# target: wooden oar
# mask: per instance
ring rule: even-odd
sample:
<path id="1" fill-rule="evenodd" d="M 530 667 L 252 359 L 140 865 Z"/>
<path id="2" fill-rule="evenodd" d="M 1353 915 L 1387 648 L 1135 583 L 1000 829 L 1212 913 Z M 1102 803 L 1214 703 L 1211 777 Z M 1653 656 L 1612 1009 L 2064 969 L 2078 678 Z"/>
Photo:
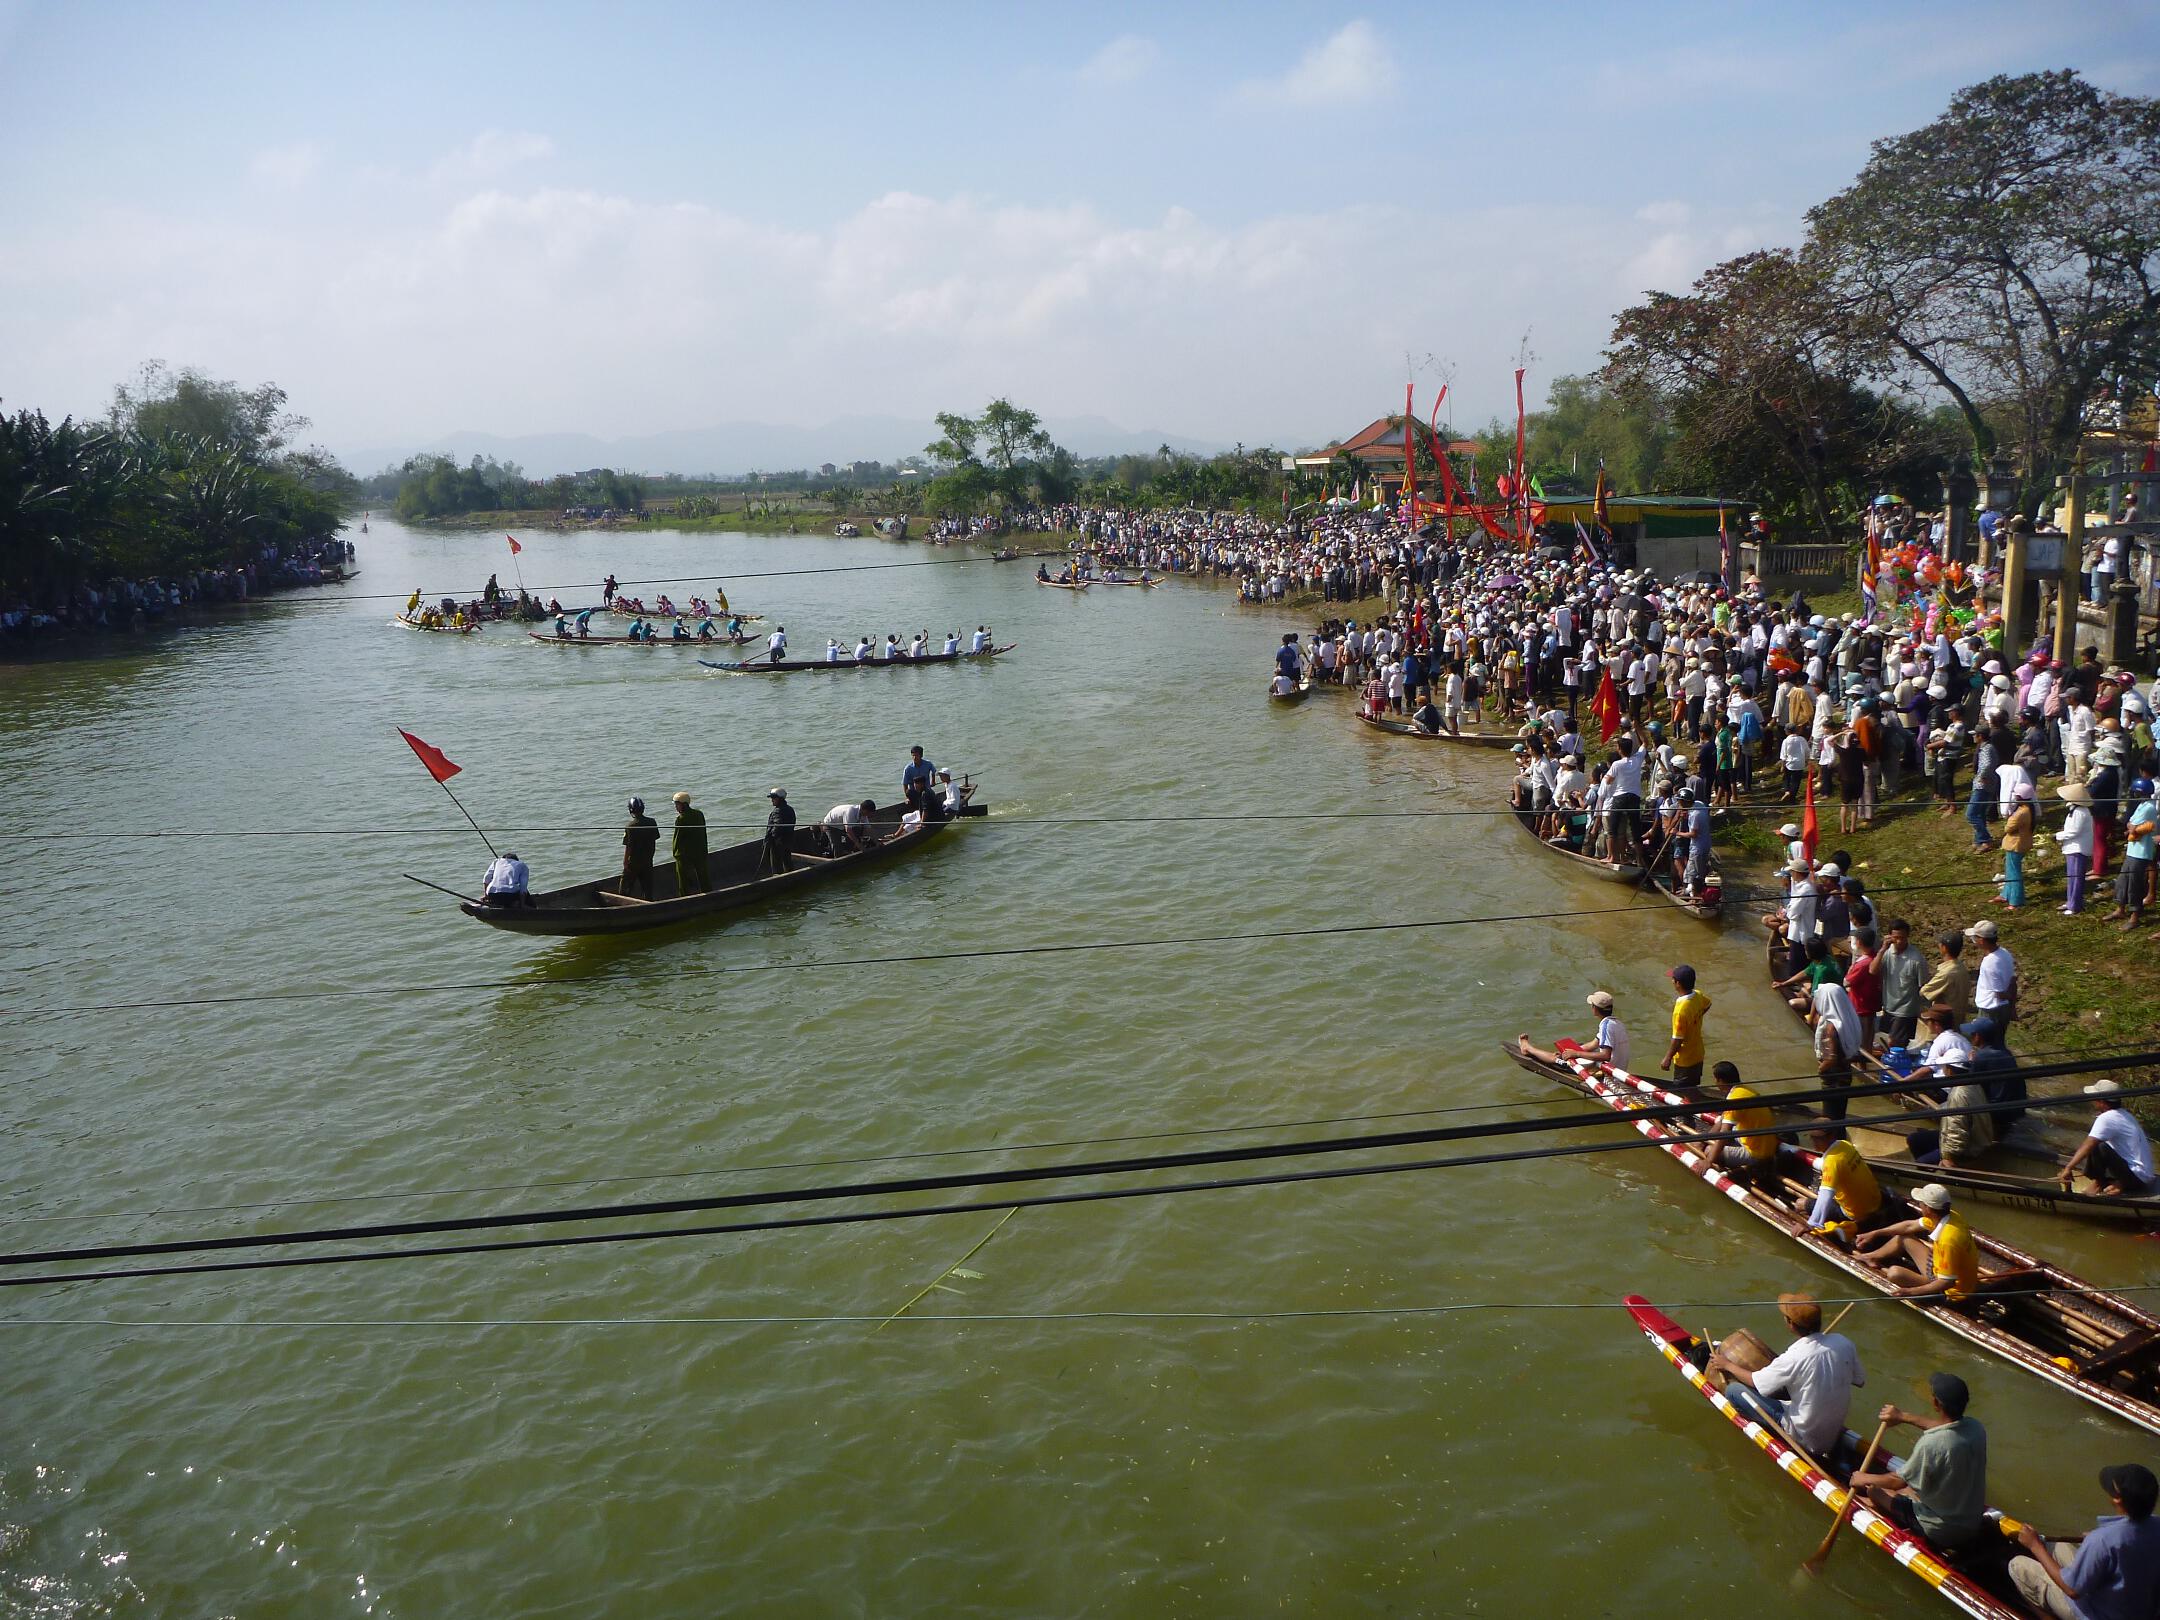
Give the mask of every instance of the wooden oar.
<path id="1" fill-rule="evenodd" d="M 1809 1576 L 1818 1576 L 1837 1538 L 1853 1508 L 1860 1489 L 1851 1484 L 1849 1475 L 1845 1499 L 1829 1531 L 1813 1555 L 1803 1562 L 1802 1569 Z M 1889 1424 L 1889 1419 L 1883 1419 L 1867 1447 L 1861 1462 L 1854 1474 L 1865 1473 L 1869 1470 Z"/>
<path id="2" fill-rule="evenodd" d="M 1855 1307 L 1861 1301 L 1857 1298 L 1848 1302 L 1845 1306 L 1822 1331 L 1826 1333 L 1834 1330 Z"/>

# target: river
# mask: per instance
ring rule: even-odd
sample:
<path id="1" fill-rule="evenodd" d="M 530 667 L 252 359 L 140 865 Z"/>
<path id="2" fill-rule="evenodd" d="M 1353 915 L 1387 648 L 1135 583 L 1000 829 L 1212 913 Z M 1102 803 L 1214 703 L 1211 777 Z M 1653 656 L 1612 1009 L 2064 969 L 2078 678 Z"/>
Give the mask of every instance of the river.
<path id="1" fill-rule="evenodd" d="M 525 536 L 524 576 L 582 601 L 581 579 L 715 578 L 813 655 L 827 634 L 992 627 L 1019 650 L 993 665 L 757 680 L 711 673 L 676 650 L 542 648 L 506 624 L 465 639 L 393 629 L 391 592 L 469 588 L 510 559 L 500 541 L 371 523 L 356 580 L 84 657 L 0 667 L 0 826 L 10 837 L 5 1006 L 130 1009 L 4 1022 L 0 1181 L 11 1248 L 388 1220 L 1000 1166 L 1045 1143 L 1036 1161 L 1247 1142 L 1223 1128 L 1455 1109 L 1435 1125 L 1571 1107 L 1498 1055 L 1501 1039 L 1587 1031 L 1586 991 L 1613 988 L 1648 1067 L 1677 959 L 1701 969 L 1714 1052 L 1770 1077 L 1808 1068 L 1803 1038 L 1760 981 L 1758 934 L 1642 902 L 1623 915 L 1035 956 L 707 972 L 995 947 L 1570 911 L 1622 903 L 1490 816 L 1324 817 L 1491 807 L 1505 791 L 1505 758 L 1389 742 L 1354 725 L 1342 693 L 1283 710 L 1262 700 L 1270 646 L 1302 622 L 1201 585 L 1057 593 L 977 552 L 860 540 L 586 532 Z M 0 1602 L 10 1614 L 533 1616 L 1378 1613 L 1920 1612 L 1926 1595 L 1854 1536 L 1811 1594 L 1787 1581 L 1823 1527 L 1810 1507 L 1673 1376 L 1611 1300 L 1741 1301 L 1842 1284 L 1653 1154 L 1625 1154 L 804 1231 L 9 1291 L 0 1304 Z M 721 924 L 619 943 L 527 940 L 482 928 L 402 873 L 472 892 L 488 854 L 396 734 L 402 725 L 462 765 L 453 788 L 552 885 L 612 868 L 626 796 L 695 792 L 722 842 L 781 783 L 809 817 L 842 798 L 894 797 L 909 743 L 976 777 L 991 809 L 907 863 Z M 1927 1370 L 1960 1370 L 1993 1437 L 1993 1498 L 2063 1523 L 2098 1510 L 2093 1467 L 2150 1453 L 2148 1438 L 1886 1305 L 1850 1318 L 1877 1397 L 1918 1406 Z M 2108 1283 L 2147 1277 L 2147 1245 L 1990 1209 L 1979 1221 Z M 1694 1324 L 1776 1331 L 1765 1308 L 1678 1312 Z M 309 836 L 195 839 L 122 835 L 238 828 Z"/>

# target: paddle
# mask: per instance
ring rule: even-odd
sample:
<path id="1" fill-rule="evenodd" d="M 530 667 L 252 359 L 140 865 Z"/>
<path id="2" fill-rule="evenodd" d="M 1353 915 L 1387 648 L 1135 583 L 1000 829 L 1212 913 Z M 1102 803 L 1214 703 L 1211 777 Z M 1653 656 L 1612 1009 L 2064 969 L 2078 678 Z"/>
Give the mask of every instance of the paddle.
<path id="1" fill-rule="evenodd" d="M 1802 1569 L 1809 1577 L 1819 1574 L 1859 1495 L 1858 1488 L 1848 1483 L 1845 1498 L 1829 1531 L 1812 1556 L 1803 1562 Z M 1890 1422 L 1887 1418 L 1880 1422 L 1866 1449 L 1856 1474 L 1868 1472 Z"/>
<path id="2" fill-rule="evenodd" d="M 1833 1331 L 1855 1307 L 1860 1302 L 1857 1298 L 1848 1302 L 1845 1306 L 1822 1331 L 1826 1332 Z"/>

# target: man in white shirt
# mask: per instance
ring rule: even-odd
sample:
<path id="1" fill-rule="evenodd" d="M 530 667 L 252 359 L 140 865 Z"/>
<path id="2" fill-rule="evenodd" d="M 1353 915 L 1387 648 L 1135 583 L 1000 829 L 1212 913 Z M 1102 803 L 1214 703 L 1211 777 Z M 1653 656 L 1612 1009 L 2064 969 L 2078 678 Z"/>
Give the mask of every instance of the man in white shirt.
<path id="1" fill-rule="evenodd" d="M 821 822 L 829 853 L 836 856 L 866 847 L 868 841 L 867 814 L 875 805 L 867 800 L 864 804 L 844 803 L 833 806 L 825 815 Z"/>
<path id="2" fill-rule="evenodd" d="M 828 637 L 825 661 L 829 664 L 837 664 L 842 662 L 842 650 L 834 638 Z"/>
<path id="3" fill-rule="evenodd" d="M 1854 1388 L 1865 1387 L 1865 1377 L 1854 1344 L 1842 1334 L 1823 1332 L 1820 1305 L 1807 1294 L 1783 1293 L 1779 1297 L 1779 1312 L 1796 1337 L 1791 1346 L 1761 1369 L 1751 1372 L 1726 1359 L 1721 1349 L 1712 1353 L 1708 1367 L 1747 1387 L 1759 1403 L 1813 1459 L 1827 1459 L 1844 1434 Z"/>
<path id="4" fill-rule="evenodd" d="M 971 654 L 981 653 L 991 645 L 990 635 L 986 626 L 979 625 L 970 642 L 969 650 Z"/>
<path id="5" fill-rule="evenodd" d="M 787 636 L 784 626 L 777 626 L 768 639 L 768 655 L 771 662 L 778 663 L 785 658 L 787 647 Z"/>
<path id="6" fill-rule="evenodd" d="M 2011 953 L 1999 944 L 1997 924 L 1991 919 L 1981 919 L 1967 930 L 1969 935 L 1980 942 L 1984 953 L 1977 967 L 1974 985 L 1974 1006 L 1977 1012 L 1993 1019 L 1999 1029 L 2006 1030 L 2016 1016 L 2017 982 L 2015 962 Z"/>
<path id="7" fill-rule="evenodd" d="M 505 851 L 492 861 L 483 878 L 483 902 L 493 908 L 527 907 L 534 905 L 529 891 L 529 869 L 514 851 Z"/>
<path id="8" fill-rule="evenodd" d="M 2120 1083 L 2108 1077 L 2089 1083 L 2083 1090 L 2093 1101 L 2096 1116 L 2087 1137 L 2059 1175 L 2060 1184 L 2068 1190 L 2076 1173 L 2082 1169 L 2100 1192 L 2113 1196 L 2136 1196 L 2160 1193 L 2150 1141 L 2138 1120 L 2119 1104 Z"/>
<path id="9" fill-rule="evenodd" d="M 1592 1042 L 1574 1045 L 1574 1054 L 1604 1061 L 1625 1072 L 1628 1066 L 1629 1038 L 1625 1027 L 1614 1014 L 1615 998 L 1608 992 L 1599 989 L 1586 997 L 1587 1003 L 1600 1017 Z M 1527 1034 L 1518 1034 L 1518 1050 L 1524 1055 L 1549 1064 L 1562 1065 L 1567 1060 L 1556 1052 L 1543 1050 L 1532 1045 Z"/>

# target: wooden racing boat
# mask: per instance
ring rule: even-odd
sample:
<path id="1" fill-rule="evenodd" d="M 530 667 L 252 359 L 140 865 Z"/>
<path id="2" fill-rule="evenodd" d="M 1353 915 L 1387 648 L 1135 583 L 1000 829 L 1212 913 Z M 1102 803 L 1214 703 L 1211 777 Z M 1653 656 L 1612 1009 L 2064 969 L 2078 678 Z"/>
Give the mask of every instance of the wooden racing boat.
<path id="1" fill-rule="evenodd" d="M 722 646 L 748 644 L 753 638 L 746 636 L 729 637 L 722 635 L 703 639 L 694 635 L 678 639 L 671 636 L 633 639 L 627 636 L 605 635 L 559 635 L 553 632 L 532 631 L 527 633 L 532 641 L 548 645 L 575 646 L 617 646 L 690 647 L 712 648 Z"/>
<path id="2" fill-rule="evenodd" d="M 1152 578 L 1132 578 L 1113 576 L 1096 576 L 1091 578 L 1090 583 L 1107 586 L 1123 586 L 1147 588 L 1155 588 L 1160 582 Z"/>
<path id="3" fill-rule="evenodd" d="M 1539 819 L 1535 812 L 1513 809 L 1514 818 L 1546 851 L 1575 863 L 1593 875 L 1612 881 L 1638 886 L 1642 884 L 1644 874 L 1640 864 L 1615 867 L 1605 860 L 1552 843 L 1538 836 L 1536 824 Z"/>
<path id="4" fill-rule="evenodd" d="M 1712 1345 L 1673 1321 L 1643 1296 L 1630 1294 L 1623 1301 L 1634 1323 L 1687 1383 L 1787 1476 L 1834 1516 L 1847 1506 L 1845 1485 L 1795 1449 L 1791 1442 L 1715 1385 L 1705 1370 Z M 1850 1520 L 1853 1530 L 1964 1613 L 1986 1620 L 2035 1620 L 2028 1608 L 1999 1595 L 1973 1577 L 1987 1567 L 1998 1568 L 2014 1547 L 2017 1523 L 1991 1508 L 1986 1510 L 1989 1526 L 2006 1540 L 1991 1545 L 1985 1535 L 1980 1549 L 1952 1568 L 1925 1540 L 1890 1523 L 1872 1510 L 1863 1497 L 1853 1502 Z M 1856 1457 L 1865 1453 L 1865 1442 L 1848 1430 L 1844 1449 Z M 1880 1456 L 1877 1468 L 1896 1468 L 1902 1459 Z"/>
<path id="5" fill-rule="evenodd" d="M 1006 548 L 993 551 L 990 559 L 994 562 L 1001 562 L 1020 559 L 1021 553 L 1016 549 Z"/>
<path id="6" fill-rule="evenodd" d="M 2160 1434 L 2160 1321 L 2123 1297 L 2099 1290 L 2069 1272 L 1974 1229 L 1971 1234 L 1980 1258 L 1981 1280 L 1973 1298 L 1957 1303 L 1938 1297 L 1901 1302 L 1952 1333 L 2146 1430 Z M 1896 1296 L 1885 1275 L 1813 1229 L 1806 1219 L 1817 1155 L 1798 1151 L 1788 1160 L 1807 1174 L 1805 1183 L 1780 1174 L 1777 1199 L 1758 1186 L 1740 1183 L 1710 1162 L 1696 1144 L 1675 1141 L 1668 1122 L 1637 1119 L 1634 1127 L 1702 1181 L 1815 1256 L 1884 1295 Z M 1507 1045 L 1503 1048 L 1518 1065 L 1627 1114 L 1642 1106 L 1688 1101 L 1626 1072 L 1580 1056 L 1551 1065 Z M 1680 1129 L 1722 1130 L 1721 1115 L 1714 1109 L 1681 1117 Z"/>
<path id="7" fill-rule="evenodd" d="M 1088 589 L 1091 582 L 1085 579 L 1071 581 L 1043 578 L 1038 576 L 1035 582 L 1040 586 L 1078 591 Z"/>
<path id="8" fill-rule="evenodd" d="M 463 913 L 499 930 L 540 935 L 584 935 L 638 932 L 736 909 L 832 880 L 841 874 L 913 852 L 955 824 L 952 820 L 922 821 L 911 827 L 902 827 L 903 806 L 880 807 L 868 820 L 879 840 L 862 849 L 832 856 L 805 852 L 819 841 L 812 825 L 798 826 L 791 868 L 777 873 L 765 867 L 763 838 L 712 850 L 708 859 L 709 890 L 686 896 L 677 894 L 674 868 L 663 852 L 654 867 L 652 900 L 620 894 L 620 873 L 565 888 L 533 894 L 530 907 L 493 907 L 467 900 L 459 904 Z M 987 814 L 987 806 L 970 804 L 961 813 L 969 817 Z"/>
<path id="9" fill-rule="evenodd" d="M 874 657 L 858 661 L 850 657 L 838 662 L 815 660 L 747 660 L 739 662 L 718 662 L 702 659 L 698 661 L 705 667 L 735 674 L 781 674 L 823 671 L 832 672 L 869 668 L 917 667 L 972 661 L 986 661 L 1014 650 L 1016 642 L 991 647 L 979 653 L 962 652 L 926 654 L 919 658 L 909 657 L 892 658 Z"/>
<path id="10" fill-rule="evenodd" d="M 482 627 L 476 622 L 468 622 L 464 624 L 446 623 L 429 624 L 401 613 L 394 617 L 392 623 L 408 630 L 442 634 L 469 635 L 477 632 Z"/>
<path id="11" fill-rule="evenodd" d="M 1512 733 L 1466 732 L 1452 735 L 1443 731 L 1430 734 L 1422 732 L 1407 723 L 1361 713 L 1357 716 L 1360 723 L 1375 731 L 1413 741 L 1502 749 L 1509 749 L 1522 739 Z"/>
<path id="12" fill-rule="evenodd" d="M 1670 872 L 1661 868 L 1652 879 L 1652 884 L 1658 894 L 1673 906 L 1691 916 L 1714 923 L 1720 920 L 1722 908 L 1721 904 L 1683 897 L 1678 891 Z"/>
<path id="13" fill-rule="evenodd" d="M 2065 1190 L 2053 1176 L 2021 1174 L 1978 1167 L 1954 1168 L 1914 1163 L 1910 1158 L 1868 1157 L 1879 1180 L 1906 1189 L 1931 1181 L 1938 1182 L 1966 1200 L 1998 1204 L 2034 1212 L 2126 1225 L 2148 1230 L 2160 1229 L 2160 1196 L 2120 1197 L 2089 1190 Z M 2043 1156 L 2012 1150 L 2010 1156 L 2019 1162 L 2036 1162 Z M 1989 1151 L 2002 1151 L 2002 1143 Z"/>

